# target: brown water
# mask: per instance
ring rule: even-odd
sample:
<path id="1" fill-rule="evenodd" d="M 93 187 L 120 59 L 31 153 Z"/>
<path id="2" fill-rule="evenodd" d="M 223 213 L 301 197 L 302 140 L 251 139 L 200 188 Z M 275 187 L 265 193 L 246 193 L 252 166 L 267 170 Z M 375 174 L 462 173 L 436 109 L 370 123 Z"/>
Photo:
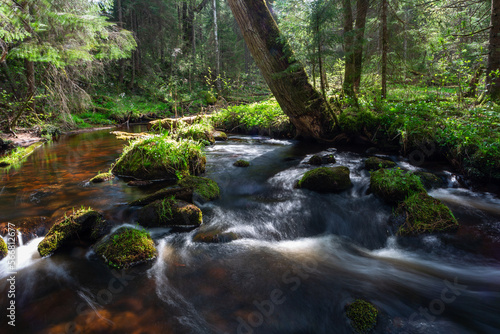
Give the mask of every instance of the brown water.
<path id="1" fill-rule="evenodd" d="M 450 180 L 450 186 L 432 191 L 431 195 L 440 198 L 450 206 L 462 225 L 457 233 L 409 238 L 398 238 L 389 234 L 387 222 L 392 210 L 367 193 L 369 174 L 362 169 L 363 156 L 350 152 L 335 152 L 338 164 L 350 167 L 354 188 L 343 193 L 326 195 L 293 188 L 294 182 L 311 167 L 305 163 L 311 154 L 326 149 L 289 141 L 280 141 L 259 137 L 233 136 L 230 141 L 207 148 L 207 175 L 219 183 L 222 193 L 221 199 L 201 206 L 205 225 L 241 235 L 241 239 L 225 244 L 205 244 L 192 242 L 193 233 L 171 233 L 166 229 L 150 229 L 159 251 L 159 258 L 152 263 L 121 272 L 110 270 L 88 249 L 76 248 L 68 254 L 57 254 L 41 260 L 37 253 L 38 238 L 18 248 L 16 287 L 17 321 L 15 331 L 2 319 L 0 333 L 325 333 L 353 333 L 344 312 L 345 305 L 357 298 L 364 298 L 375 304 L 381 313 L 375 333 L 499 333 L 500 328 L 500 201 L 496 195 L 459 188 Z M 20 169 L 1 176 L 0 191 L 0 222 L 30 216 L 61 216 L 65 210 L 83 205 L 102 210 L 117 226 L 134 223 L 134 212 L 124 204 L 151 191 L 128 186 L 118 179 L 99 185 L 88 185 L 87 180 L 100 170 L 105 171 L 119 154 L 123 144 L 105 131 L 68 136 L 37 151 Z M 7 310 L 8 268 L 5 259 L 0 264 L 0 310 Z M 241 158 L 251 161 L 250 168 L 236 168 L 231 164 Z"/>

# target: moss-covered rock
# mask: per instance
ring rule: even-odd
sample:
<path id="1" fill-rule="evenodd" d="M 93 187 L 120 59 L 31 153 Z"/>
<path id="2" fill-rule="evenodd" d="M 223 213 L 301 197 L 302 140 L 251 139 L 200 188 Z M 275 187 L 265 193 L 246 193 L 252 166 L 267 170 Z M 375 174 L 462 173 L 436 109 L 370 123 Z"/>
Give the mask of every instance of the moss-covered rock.
<path id="1" fill-rule="evenodd" d="M 184 201 L 176 200 L 173 198 L 166 198 L 168 199 L 159 200 L 147 205 L 138 211 L 138 221 L 140 225 L 148 227 L 199 227 L 202 223 L 202 212 L 198 207 L 190 203 Z"/>
<path id="2" fill-rule="evenodd" d="M 350 178 L 350 172 L 348 168 L 343 166 L 338 167 L 320 167 L 309 171 L 305 173 L 298 183 L 298 187 L 315 191 L 327 193 L 344 191 L 352 186 Z"/>
<path id="3" fill-rule="evenodd" d="M 106 238 L 94 246 L 96 253 L 102 257 L 108 266 L 118 268 L 127 268 L 153 259 L 157 257 L 157 251 L 150 235 L 146 230 L 139 230 L 134 228 L 122 227 Z"/>
<path id="4" fill-rule="evenodd" d="M 441 178 L 434 174 L 427 172 L 415 172 L 414 174 L 418 176 L 426 189 L 431 189 L 443 187 L 446 183 Z"/>
<path id="5" fill-rule="evenodd" d="M 250 163 L 248 161 L 241 159 L 233 163 L 233 166 L 240 167 L 249 167 L 250 165 Z"/>
<path id="6" fill-rule="evenodd" d="M 108 172 L 106 173 L 100 173 L 95 176 L 88 181 L 91 183 L 100 183 L 112 180 L 115 177 L 112 173 Z"/>
<path id="7" fill-rule="evenodd" d="M 0 237 L 0 261 L 8 255 L 8 250 L 7 245 L 2 237 L 1 239 Z"/>
<path id="8" fill-rule="evenodd" d="M 54 224 L 45 237 L 38 246 L 38 252 L 42 257 L 47 256 L 57 251 L 64 246 L 86 242 L 88 243 L 96 241 L 92 237 L 92 231 L 95 226 L 101 226 L 105 224 L 103 221 L 104 219 L 100 213 L 89 208 L 90 209 L 81 209 L 73 212 L 73 214 L 64 217 L 60 219 Z"/>
<path id="9" fill-rule="evenodd" d="M 419 177 L 412 173 L 404 171 L 398 168 L 399 169 L 380 169 L 371 173 L 370 184 L 370 189 L 375 195 L 380 197 L 389 204 L 396 205 L 400 202 L 405 200 L 408 197 L 415 193 L 427 192 L 421 182 Z"/>
<path id="10" fill-rule="evenodd" d="M 193 176 L 189 176 L 182 179 L 178 184 L 181 187 L 191 189 L 193 193 L 194 199 L 198 199 L 204 202 L 212 201 L 220 197 L 220 190 L 218 184 L 214 181 L 208 178 L 204 177 Z"/>
<path id="11" fill-rule="evenodd" d="M 144 180 L 178 180 L 180 175 L 199 174 L 205 171 L 206 158 L 199 144 L 190 140 L 173 140 L 166 136 L 161 137 L 154 137 L 142 140 L 135 141 L 125 148 L 122 154 L 111 170 L 114 175 Z"/>
<path id="12" fill-rule="evenodd" d="M 211 123 L 204 121 L 200 121 L 199 123 L 195 123 L 190 125 L 184 123 L 183 126 L 179 125 L 173 134 L 174 137 L 179 138 L 186 139 L 190 139 L 194 141 L 202 143 L 204 145 L 210 145 L 215 143 L 215 139 L 213 135 L 214 129 Z"/>
<path id="13" fill-rule="evenodd" d="M 326 154 L 321 157 L 322 159 L 322 163 L 325 164 L 335 164 L 336 162 L 335 156 L 332 154 Z"/>
<path id="14" fill-rule="evenodd" d="M 236 233 L 232 232 L 224 232 L 218 229 L 214 228 L 209 229 L 209 228 L 204 229 L 202 228 L 196 232 L 196 233 L 193 237 L 193 241 L 197 242 L 210 243 L 225 243 L 233 241 L 238 239 L 240 237 Z"/>
<path id="15" fill-rule="evenodd" d="M 216 142 L 217 141 L 227 141 L 228 139 L 228 137 L 226 133 L 221 131 L 214 131 L 213 134 L 212 134 Z"/>
<path id="16" fill-rule="evenodd" d="M 370 303 L 361 299 L 356 299 L 353 303 L 346 305 L 346 314 L 350 321 L 351 325 L 356 332 L 361 334 L 363 333 L 367 333 L 374 328 L 377 322 L 378 310 Z"/>
<path id="17" fill-rule="evenodd" d="M 399 205 L 394 214 L 396 223 L 398 228 L 397 233 L 400 235 L 415 235 L 423 233 L 431 233 L 451 231 L 458 228 L 458 222 L 448 207 L 444 205 L 441 201 L 432 197 L 425 193 L 418 193 L 411 196 Z"/>
<path id="18" fill-rule="evenodd" d="M 317 155 L 313 155 L 308 161 L 308 163 L 312 165 L 316 165 L 318 166 L 322 164 L 323 162 L 321 156 Z"/>
<path id="19" fill-rule="evenodd" d="M 377 157 L 370 157 L 365 160 L 365 169 L 369 170 L 370 171 L 374 171 L 383 168 L 392 168 L 396 166 L 396 163 L 391 160 L 379 158 Z"/>
<path id="20" fill-rule="evenodd" d="M 161 200 L 169 198 L 174 198 L 178 200 L 181 200 L 192 203 L 193 199 L 193 189 L 180 187 L 175 185 L 174 187 L 170 187 L 162 189 L 141 199 L 135 200 L 129 203 L 130 206 L 144 206 L 154 202 L 158 200 Z"/>

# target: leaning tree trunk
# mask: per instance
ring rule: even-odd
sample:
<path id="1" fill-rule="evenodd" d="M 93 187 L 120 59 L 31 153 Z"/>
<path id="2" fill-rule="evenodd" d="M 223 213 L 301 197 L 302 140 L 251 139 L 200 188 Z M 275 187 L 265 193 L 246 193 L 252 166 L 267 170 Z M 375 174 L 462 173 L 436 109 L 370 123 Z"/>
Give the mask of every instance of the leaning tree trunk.
<path id="1" fill-rule="evenodd" d="M 321 140 L 327 140 L 333 138 L 333 122 L 336 118 L 323 97 L 310 84 L 306 73 L 303 67 L 295 58 L 289 45 L 280 34 L 278 27 L 267 7 L 264 0 L 228 0 L 229 5 L 238 24 L 248 47 L 267 84 L 283 110 L 297 129 L 297 135 L 307 138 L 313 138 Z"/>
<path id="2" fill-rule="evenodd" d="M 500 0 L 492 0 L 491 15 L 491 27 L 489 41 L 489 48 L 487 72 L 487 82 L 488 92 L 492 100 L 500 101 L 500 73 L 497 72 L 500 70 Z"/>

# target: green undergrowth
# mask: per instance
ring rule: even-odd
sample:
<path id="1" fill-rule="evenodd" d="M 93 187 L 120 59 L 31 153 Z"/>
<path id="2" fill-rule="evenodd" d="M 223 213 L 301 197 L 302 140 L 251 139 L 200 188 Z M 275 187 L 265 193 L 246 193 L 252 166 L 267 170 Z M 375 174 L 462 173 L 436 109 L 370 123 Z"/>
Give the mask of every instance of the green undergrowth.
<path id="1" fill-rule="evenodd" d="M 232 106 L 218 112 L 212 117 L 215 127 L 221 127 L 230 132 L 239 132 L 252 134 L 257 133 L 272 136 L 293 136 L 294 132 L 293 127 L 290 122 L 288 117 L 284 114 L 275 98 L 246 105 Z"/>

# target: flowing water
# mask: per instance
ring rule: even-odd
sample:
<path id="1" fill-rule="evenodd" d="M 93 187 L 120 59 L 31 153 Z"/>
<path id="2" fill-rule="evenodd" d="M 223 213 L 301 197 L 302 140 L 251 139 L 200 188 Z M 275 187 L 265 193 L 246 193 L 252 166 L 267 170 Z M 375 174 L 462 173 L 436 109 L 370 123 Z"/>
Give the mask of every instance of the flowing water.
<path id="1" fill-rule="evenodd" d="M 71 252 L 40 259 L 36 249 L 41 238 L 25 242 L 17 248 L 16 301 L 16 328 L 9 327 L 6 321 L 10 272 L 7 259 L 0 261 L 0 308 L 5 314 L 0 324 L 0 333 L 315 333 L 353 333 L 344 311 L 346 305 L 359 297 L 371 301 L 380 311 L 375 333 L 500 333 L 500 199 L 493 194 L 460 188 L 450 180 L 449 187 L 430 191 L 431 195 L 442 200 L 451 208 L 461 224 L 458 232 L 407 238 L 393 237 L 387 224 L 392 209 L 367 192 L 370 174 L 362 168 L 364 156 L 354 152 L 336 151 L 337 165 L 349 166 L 354 187 L 340 194 L 321 194 L 293 188 L 295 183 L 311 166 L 305 163 L 312 153 L 330 153 L 334 150 L 291 141 L 273 140 L 262 137 L 232 136 L 229 141 L 207 148 L 207 176 L 220 183 L 222 195 L 219 200 L 201 205 L 206 226 L 240 235 L 240 239 L 227 243 L 211 244 L 192 242 L 194 232 L 172 233 L 165 229 L 151 229 L 160 254 L 154 262 L 123 271 L 109 270 L 90 249 L 76 248 Z M 131 187 L 117 179 L 103 184 L 89 185 L 87 180 L 99 171 L 105 171 L 119 154 L 123 144 L 105 130 L 65 137 L 40 149 L 17 171 L 13 170 L 0 176 L 0 222 L 31 216 L 61 217 L 71 207 L 91 206 L 104 212 L 106 217 L 116 225 L 134 224 L 133 211 L 125 204 L 154 190 Z M 249 168 L 234 168 L 231 163 L 243 158 L 252 162 Z"/>

